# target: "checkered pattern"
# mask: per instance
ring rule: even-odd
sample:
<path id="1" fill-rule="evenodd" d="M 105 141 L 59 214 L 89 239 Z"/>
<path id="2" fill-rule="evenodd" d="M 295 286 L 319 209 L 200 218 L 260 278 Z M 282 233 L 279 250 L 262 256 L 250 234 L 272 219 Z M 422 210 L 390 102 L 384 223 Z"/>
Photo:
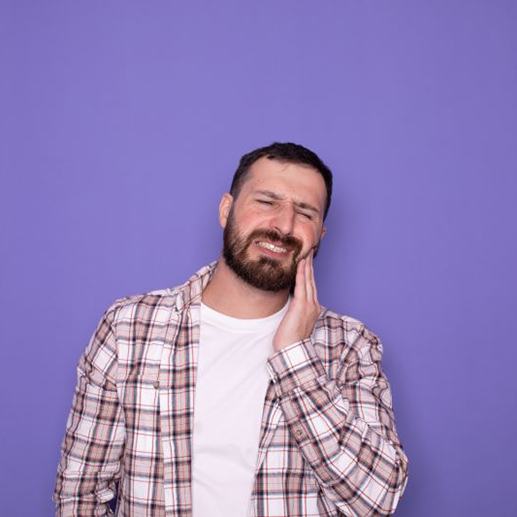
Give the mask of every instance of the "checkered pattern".
<path id="1" fill-rule="evenodd" d="M 201 294 L 215 267 L 214 261 L 197 272 L 182 286 L 119 299 L 104 313 L 78 365 L 78 379 L 72 408 L 67 422 L 54 496 L 58 516 L 98 516 L 111 514 L 107 502 L 116 496 L 118 500 L 116 514 L 120 517 L 190 517 L 192 512 L 191 473 L 193 406 L 199 343 Z M 271 355 L 267 365 L 271 378 L 263 409 L 261 433 L 254 484 L 249 509 L 252 517 L 391 515 L 394 511 L 408 480 L 408 462 L 396 432 L 389 384 L 381 368 L 382 345 L 378 338 L 359 321 L 323 308 L 311 336 Z"/>

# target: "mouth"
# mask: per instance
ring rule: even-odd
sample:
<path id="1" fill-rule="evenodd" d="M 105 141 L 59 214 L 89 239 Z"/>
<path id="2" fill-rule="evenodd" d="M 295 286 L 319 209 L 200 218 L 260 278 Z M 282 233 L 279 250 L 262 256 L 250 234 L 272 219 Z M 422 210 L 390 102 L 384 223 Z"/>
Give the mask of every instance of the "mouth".
<path id="1" fill-rule="evenodd" d="M 285 246 L 277 245 L 265 240 L 258 240 L 254 242 L 255 246 L 266 252 L 268 254 L 274 256 L 280 257 L 284 257 L 288 255 L 291 250 Z"/>

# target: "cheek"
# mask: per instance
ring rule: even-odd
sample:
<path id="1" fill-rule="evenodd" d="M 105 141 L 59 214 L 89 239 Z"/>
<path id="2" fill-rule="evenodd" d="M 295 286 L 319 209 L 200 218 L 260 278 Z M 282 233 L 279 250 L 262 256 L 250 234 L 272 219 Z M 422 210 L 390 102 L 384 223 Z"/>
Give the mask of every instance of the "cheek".
<path id="1" fill-rule="evenodd" d="M 247 235 L 254 230 L 257 226 L 257 220 L 256 215 L 248 211 L 245 213 L 235 213 L 234 215 L 233 222 L 234 226 L 238 231 L 241 235 Z"/>
<path id="2" fill-rule="evenodd" d="M 300 237 L 303 244 L 303 248 L 307 250 L 314 246 L 318 244 L 319 238 L 319 233 L 316 228 L 312 227 L 307 227 L 301 232 Z"/>
<path id="3" fill-rule="evenodd" d="M 266 224 L 267 218 L 257 210 L 247 210 L 246 214 L 242 214 L 239 219 L 240 224 L 245 227 L 250 228 L 262 227 Z"/>

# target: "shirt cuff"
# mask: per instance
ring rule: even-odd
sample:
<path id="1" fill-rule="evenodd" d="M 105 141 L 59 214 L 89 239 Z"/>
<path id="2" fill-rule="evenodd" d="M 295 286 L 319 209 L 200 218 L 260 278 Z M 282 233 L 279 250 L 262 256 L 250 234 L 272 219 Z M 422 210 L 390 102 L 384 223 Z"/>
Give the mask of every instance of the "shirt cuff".
<path id="1" fill-rule="evenodd" d="M 316 353 L 311 337 L 296 342 L 284 348 L 270 356 L 267 361 L 267 368 L 270 376 L 280 394 L 284 394 L 288 393 L 298 386 L 313 382 L 318 378 L 326 374 L 321 360 Z"/>

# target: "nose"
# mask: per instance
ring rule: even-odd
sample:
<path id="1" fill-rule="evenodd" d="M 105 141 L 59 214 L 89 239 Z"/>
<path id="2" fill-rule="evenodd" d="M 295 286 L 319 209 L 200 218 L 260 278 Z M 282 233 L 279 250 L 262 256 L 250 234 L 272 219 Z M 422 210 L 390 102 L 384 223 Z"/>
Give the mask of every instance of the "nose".
<path id="1" fill-rule="evenodd" d="M 275 215 L 275 216 L 271 222 L 272 227 L 282 234 L 285 235 L 291 235 L 293 231 L 295 219 L 295 212 L 292 206 L 283 206 Z"/>

